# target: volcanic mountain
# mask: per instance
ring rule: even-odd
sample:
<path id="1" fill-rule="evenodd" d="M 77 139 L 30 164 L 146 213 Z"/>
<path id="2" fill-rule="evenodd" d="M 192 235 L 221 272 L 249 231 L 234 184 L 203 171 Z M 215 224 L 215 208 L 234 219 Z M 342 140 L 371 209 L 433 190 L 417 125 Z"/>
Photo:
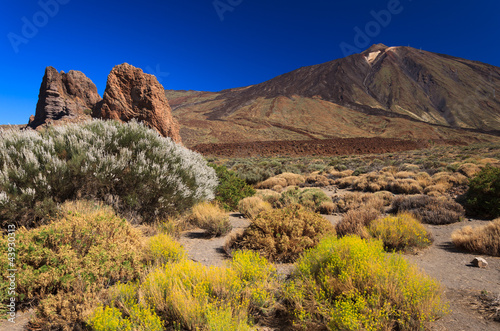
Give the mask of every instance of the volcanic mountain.
<path id="1" fill-rule="evenodd" d="M 166 91 L 175 118 L 180 122 L 182 139 L 187 146 L 193 146 L 200 143 L 243 142 L 273 140 L 290 140 L 321 139 L 341 137 L 377 137 L 411 139 L 449 139 L 465 141 L 498 139 L 491 135 L 500 133 L 500 68 L 479 62 L 405 47 L 388 47 L 378 43 L 361 53 L 317 65 L 300 68 L 257 85 L 214 92 L 180 91 Z"/>

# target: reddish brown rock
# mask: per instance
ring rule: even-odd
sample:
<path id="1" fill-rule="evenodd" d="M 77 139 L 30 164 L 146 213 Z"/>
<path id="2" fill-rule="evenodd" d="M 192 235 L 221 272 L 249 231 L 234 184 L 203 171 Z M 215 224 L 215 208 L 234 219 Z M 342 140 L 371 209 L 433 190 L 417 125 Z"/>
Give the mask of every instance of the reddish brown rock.
<path id="1" fill-rule="evenodd" d="M 30 119 L 28 126 L 35 128 L 43 124 L 64 119 L 75 120 L 80 120 L 84 118 L 90 118 L 90 112 L 101 99 L 97 91 L 95 84 L 81 72 L 77 71 L 69 71 L 67 74 L 63 72 L 58 72 L 54 67 L 47 67 L 41 84 L 35 117 Z"/>
<path id="2" fill-rule="evenodd" d="M 93 116 L 98 118 L 119 120 L 125 122 L 135 119 L 142 122 L 155 129 L 163 136 L 172 138 L 174 142 L 181 143 L 181 138 L 179 132 L 179 126 L 172 116 L 171 108 L 165 96 L 164 88 L 153 75 L 146 74 L 140 69 L 125 63 L 113 68 L 108 78 L 106 87 L 102 101 L 98 104 L 94 110 Z"/>

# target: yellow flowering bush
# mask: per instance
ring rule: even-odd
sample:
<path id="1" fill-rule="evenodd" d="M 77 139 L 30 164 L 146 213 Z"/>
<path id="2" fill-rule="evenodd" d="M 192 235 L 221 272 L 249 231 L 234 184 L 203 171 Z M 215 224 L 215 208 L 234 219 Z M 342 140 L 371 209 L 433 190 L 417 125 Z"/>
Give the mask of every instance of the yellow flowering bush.
<path id="1" fill-rule="evenodd" d="M 412 214 L 406 213 L 402 213 L 395 216 L 389 216 L 372 221 L 369 226 L 369 231 L 373 237 L 382 240 L 385 249 L 389 251 L 396 250 L 405 250 L 413 248 L 424 248 L 432 244 L 431 235 L 420 222 L 413 217 Z"/>
<path id="2" fill-rule="evenodd" d="M 166 263 L 171 261 L 173 262 L 178 261 L 186 257 L 186 252 L 180 243 L 174 240 L 170 235 L 161 233 L 150 238 L 148 245 L 149 250 L 152 259 L 158 263 Z"/>
<path id="3" fill-rule="evenodd" d="M 162 328 L 180 330 L 252 330 L 256 318 L 268 316 L 276 311 L 277 303 L 277 294 L 279 289 L 275 267 L 257 253 L 249 251 L 235 251 L 232 260 L 226 267 L 207 267 L 182 257 L 175 261 L 169 260 L 163 265 L 154 269 L 148 274 L 144 276 L 141 282 L 118 283 L 109 290 L 109 306 L 98 308 L 87 323 L 97 330 L 161 330 Z"/>
<path id="4" fill-rule="evenodd" d="M 423 329 L 426 322 L 434 320 L 447 311 L 441 297 L 441 290 L 438 282 L 420 272 L 399 255 L 384 253 L 382 241 L 367 241 L 355 236 L 346 236 L 340 239 L 332 237 L 324 238 L 317 247 L 306 252 L 297 263 L 297 269 L 289 283 L 285 287 L 284 294 L 296 327 L 304 329 L 327 328 L 331 330 L 362 330 Z"/>

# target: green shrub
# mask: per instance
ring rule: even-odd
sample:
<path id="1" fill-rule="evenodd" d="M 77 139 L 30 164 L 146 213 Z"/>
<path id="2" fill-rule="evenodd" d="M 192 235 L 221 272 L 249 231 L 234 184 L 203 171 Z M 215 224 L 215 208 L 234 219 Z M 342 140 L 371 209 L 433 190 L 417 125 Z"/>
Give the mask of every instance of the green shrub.
<path id="1" fill-rule="evenodd" d="M 37 309 L 37 321 L 47 330 L 53 328 L 64 328 L 81 325 L 86 319 L 85 313 L 92 307 L 99 305 L 101 292 L 111 283 L 136 279 L 143 270 L 146 257 L 144 253 L 145 241 L 140 231 L 134 228 L 125 220 L 117 217 L 111 208 L 88 202 L 69 202 L 62 206 L 62 217 L 55 222 L 30 230 L 19 228 L 16 233 L 16 266 L 19 270 L 16 276 L 16 290 L 18 306 L 35 301 L 39 302 Z M 7 283 L 8 265 L 1 263 L 0 289 Z M 0 247 L 3 252 L 7 251 L 7 240 L 1 240 Z"/>
<path id="2" fill-rule="evenodd" d="M 219 166 L 212 164 L 209 165 L 215 169 L 217 176 L 219 180 L 219 184 L 216 189 L 215 198 L 221 204 L 223 208 L 229 211 L 237 210 L 238 204 L 241 199 L 252 196 L 256 193 L 254 189 L 237 176 L 235 172 L 229 170 L 224 166 Z"/>
<path id="3" fill-rule="evenodd" d="M 197 202 L 214 197 L 213 191 L 217 184 L 216 174 L 206 163 L 200 155 L 172 142 L 172 139 L 162 137 L 155 131 L 137 122 L 123 123 L 112 121 L 93 120 L 85 123 L 51 127 L 40 133 L 33 131 L 4 131 L 0 137 L 0 221 L 3 227 L 8 222 L 15 222 L 19 225 L 36 226 L 55 213 L 57 204 L 78 198 L 95 199 L 109 203 L 119 212 L 132 218 L 150 221 L 186 210 Z"/>
<path id="4" fill-rule="evenodd" d="M 253 220 L 251 224 L 242 234 L 231 240 L 226 245 L 231 249 L 248 249 L 257 251 L 267 258 L 272 261 L 287 262 L 293 262 L 306 250 L 315 246 L 324 235 L 334 233 L 335 231 L 332 225 L 326 220 L 318 214 L 312 212 L 299 205 L 292 205 L 279 210 L 275 210 L 265 211 L 261 213 Z"/>
<path id="5" fill-rule="evenodd" d="M 434 197 L 423 195 L 415 195 L 413 196 L 402 196 L 394 198 L 391 208 L 391 213 L 408 212 L 412 214 L 423 223 L 436 225 L 456 223 L 461 221 L 465 214 L 463 207 L 457 203 L 444 197 Z"/>
<path id="6" fill-rule="evenodd" d="M 381 241 L 367 241 L 355 236 L 349 236 L 339 239 L 331 237 L 323 239 L 317 247 L 305 253 L 297 263 L 297 268 L 285 289 L 284 295 L 295 325 L 305 330 L 314 329 L 345 330 L 423 330 L 426 322 L 434 320 L 442 315 L 446 309 L 441 297 L 440 285 L 434 280 L 423 274 L 399 255 L 385 253 Z"/>
<path id="7" fill-rule="evenodd" d="M 500 217 L 500 168 L 487 166 L 478 173 L 470 180 L 469 189 L 466 194 L 466 206 L 467 210 L 470 214 L 488 218 Z"/>
<path id="8" fill-rule="evenodd" d="M 384 247 L 387 251 L 394 251 L 407 250 L 415 248 L 424 248 L 428 246 L 432 243 L 431 234 L 427 231 L 423 225 L 410 214 L 404 213 L 395 216 L 388 216 L 374 220 L 369 226 L 369 231 L 372 236 L 383 241 Z"/>

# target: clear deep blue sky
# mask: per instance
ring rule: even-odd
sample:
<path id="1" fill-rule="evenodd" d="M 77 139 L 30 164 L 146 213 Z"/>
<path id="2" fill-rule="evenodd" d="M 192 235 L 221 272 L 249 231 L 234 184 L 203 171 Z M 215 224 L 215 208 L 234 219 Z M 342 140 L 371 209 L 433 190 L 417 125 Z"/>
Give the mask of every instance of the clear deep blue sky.
<path id="1" fill-rule="evenodd" d="M 54 0 L 18 0 L 4 1 L 0 16 L 0 124 L 26 124 L 30 115 L 34 114 L 40 85 L 46 65 L 66 72 L 73 69 L 84 72 L 96 85 L 102 97 L 107 77 L 113 66 L 127 62 L 157 76 L 166 89 L 187 89 L 213 91 L 259 83 L 302 66 L 322 63 L 345 56 L 339 45 L 362 46 L 381 43 L 391 46 L 408 46 L 484 62 L 500 67 L 500 3 L 496 0 L 483 1 L 447 0 L 440 1 L 422 0 L 362 0 L 341 1 L 329 0 L 294 1 L 290 0 L 164 0 L 160 1 Z M 376 23 L 371 11 L 379 12 L 389 7 L 392 11 L 389 24 L 385 15 L 383 25 Z M 365 31 L 367 25 L 371 30 L 365 39 L 355 40 L 355 27 Z"/>

